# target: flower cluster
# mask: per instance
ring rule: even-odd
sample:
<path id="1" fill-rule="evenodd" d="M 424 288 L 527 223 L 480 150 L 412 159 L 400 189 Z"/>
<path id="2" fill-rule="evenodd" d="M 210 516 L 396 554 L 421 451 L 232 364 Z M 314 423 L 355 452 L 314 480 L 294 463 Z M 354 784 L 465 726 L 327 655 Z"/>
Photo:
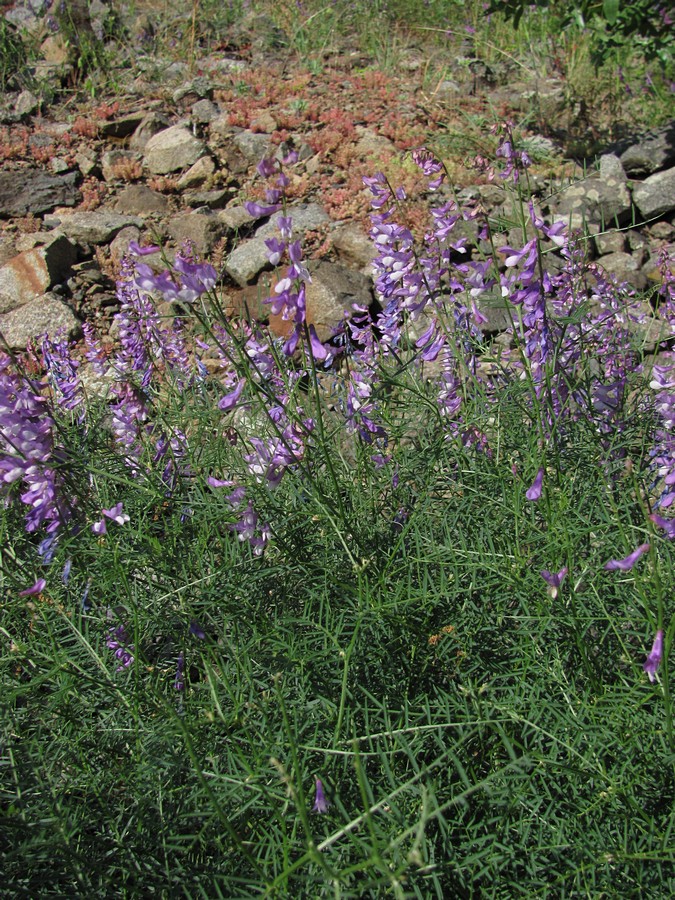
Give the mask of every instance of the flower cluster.
<path id="1" fill-rule="evenodd" d="M 71 516 L 71 503 L 66 499 L 58 469 L 60 463 L 58 451 L 54 445 L 54 423 L 48 399 L 39 394 L 41 385 L 30 381 L 16 372 L 9 356 L 0 353 L 0 495 L 7 495 L 14 485 L 21 485 L 20 499 L 28 508 L 25 519 L 27 532 L 35 532 L 43 525 L 49 534 L 56 532 Z"/>

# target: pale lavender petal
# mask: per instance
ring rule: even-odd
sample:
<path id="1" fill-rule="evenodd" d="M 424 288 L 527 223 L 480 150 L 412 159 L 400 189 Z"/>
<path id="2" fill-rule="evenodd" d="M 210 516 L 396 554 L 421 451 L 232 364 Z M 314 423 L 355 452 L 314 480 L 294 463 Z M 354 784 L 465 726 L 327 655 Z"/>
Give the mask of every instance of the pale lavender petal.
<path id="1" fill-rule="evenodd" d="M 643 668 L 652 683 L 655 681 L 656 673 L 662 661 L 663 649 L 663 630 L 659 629 L 656 633 L 652 648 L 643 666 Z"/>
<path id="2" fill-rule="evenodd" d="M 526 498 L 530 501 L 537 501 L 541 497 L 544 473 L 544 469 L 540 467 L 532 484 L 526 493 Z"/>
<path id="3" fill-rule="evenodd" d="M 643 543 L 636 548 L 633 552 L 624 558 L 619 560 L 610 560 L 605 564 L 604 569 L 610 571 L 618 570 L 623 571 L 629 571 L 643 554 L 648 551 L 650 547 L 649 543 Z"/>

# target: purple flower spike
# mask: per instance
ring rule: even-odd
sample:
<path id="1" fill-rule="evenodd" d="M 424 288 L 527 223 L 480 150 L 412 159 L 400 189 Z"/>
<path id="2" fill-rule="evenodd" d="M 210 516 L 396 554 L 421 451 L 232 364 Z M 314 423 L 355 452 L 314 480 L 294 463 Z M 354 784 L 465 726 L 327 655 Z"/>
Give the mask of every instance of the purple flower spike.
<path id="1" fill-rule="evenodd" d="M 639 546 L 633 552 L 623 559 L 617 560 L 610 560 L 605 564 L 604 569 L 608 571 L 620 570 L 621 571 L 629 571 L 643 554 L 648 551 L 650 547 L 649 543 L 644 543 Z"/>
<path id="2" fill-rule="evenodd" d="M 315 782 L 316 786 L 315 791 L 315 799 L 312 811 L 319 814 L 323 814 L 329 812 L 330 804 L 325 795 L 321 780 L 315 776 Z"/>
<path id="3" fill-rule="evenodd" d="M 558 573 L 552 573 L 547 570 L 542 570 L 540 574 L 542 578 L 549 584 L 548 592 L 552 599 L 556 599 L 561 585 L 568 572 L 567 567 L 563 567 Z"/>
<path id="4" fill-rule="evenodd" d="M 541 496 L 544 473 L 544 469 L 541 467 L 538 471 L 534 481 L 526 493 L 527 500 L 532 501 L 538 501 Z"/>
<path id="5" fill-rule="evenodd" d="M 46 581 L 44 578 L 40 578 L 30 587 L 20 592 L 19 591 L 19 596 L 31 596 L 36 595 L 42 592 L 46 585 Z"/>
<path id="6" fill-rule="evenodd" d="M 643 666 L 644 671 L 648 674 L 649 679 L 652 684 L 655 680 L 656 673 L 661 663 L 663 654 L 663 630 L 659 629 L 656 633 L 652 648 Z"/>

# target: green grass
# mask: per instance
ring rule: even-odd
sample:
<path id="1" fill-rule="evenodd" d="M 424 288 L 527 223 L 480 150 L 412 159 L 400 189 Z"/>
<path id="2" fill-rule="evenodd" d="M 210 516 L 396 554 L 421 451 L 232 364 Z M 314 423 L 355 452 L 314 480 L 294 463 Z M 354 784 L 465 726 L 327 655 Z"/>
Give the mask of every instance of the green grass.
<path id="1" fill-rule="evenodd" d="M 606 559 L 623 556 L 647 535 L 636 476 L 628 470 L 609 486 L 593 430 L 580 428 L 538 505 L 523 500 L 537 464 L 537 445 L 522 420 L 523 389 L 515 384 L 501 402 L 491 457 L 450 443 L 433 420 L 425 426 L 415 416 L 429 388 L 414 380 L 391 396 L 391 432 L 413 420 L 415 437 L 394 448 L 401 486 L 396 495 L 363 455 L 348 460 L 337 421 L 324 411 L 333 474 L 319 464 L 310 485 L 298 475 L 261 497 L 274 521 L 274 541 L 263 559 L 250 554 L 227 527 L 233 513 L 218 493 L 189 478 L 168 499 L 154 479 L 131 480 L 97 428 L 84 446 L 71 446 L 71 474 L 92 472 L 104 503 L 122 500 L 132 522 L 99 538 L 88 529 L 61 543 L 47 588 L 38 597 L 16 597 L 16 566 L 29 564 L 32 542 L 23 534 L 19 509 L 8 509 L 3 516 L 2 743 L 3 870 L 9 895 L 137 895 L 151 889 L 160 896 L 541 896 L 670 896 L 675 888 L 673 824 L 673 755 L 660 690 L 649 685 L 641 669 L 655 626 L 656 592 L 672 585 L 671 546 L 655 538 L 652 554 L 628 574 L 602 572 Z M 238 449 L 215 432 L 203 395 L 184 398 L 193 425 L 194 469 L 234 468 Z M 133 665 L 120 673 L 105 640 L 112 616 L 123 621 L 136 654 Z M 320 775 L 333 805 L 327 815 L 312 815 L 313 776 Z M 550 599 L 539 570 L 571 568 L 558 598 Z M 173 688 L 179 651 L 185 654 L 186 690 Z M 74 561 L 67 587 L 56 576 L 67 557 Z M 480 422 L 481 403 L 467 409 L 467 422 Z M 398 503 L 409 512 L 402 526 L 393 525 Z M 193 620 L 205 630 L 203 641 L 189 631 Z M 80 600 L 89 583 L 88 610 Z"/>

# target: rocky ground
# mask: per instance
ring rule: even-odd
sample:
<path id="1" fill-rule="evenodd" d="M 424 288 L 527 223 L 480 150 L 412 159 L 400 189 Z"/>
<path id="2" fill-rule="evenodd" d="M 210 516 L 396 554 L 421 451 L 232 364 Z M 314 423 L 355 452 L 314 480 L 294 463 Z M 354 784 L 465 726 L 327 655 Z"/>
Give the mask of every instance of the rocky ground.
<path id="1" fill-rule="evenodd" d="M 436 77 L 429 52 L 412 46 L 399 52 L 395 71 L 383 72 L 346 41 L 309 63 L 285 49 L 284 34 L 262 15 L 231 27 L 207 52 L 195 44 L 183 56 L 143 52 L 146 38 L 155 26 L 147 14 L 127 23 L 126 49 L 89 98 L 83 92 L 77 56 L 59 33 L 46 33 L 44 16 L 31 18 L 25 6 L 5 7 L 4 15 L 40 43 L 30 86 L 11 83 L 0 104 L 0 332 L 9 347 L 20 350 L 35 336 L 60 329 L 76 340 L 86 319 L 105 334 L 118 306 L 114 281 L 130 241 L 161 244 L 169 258 L 188 241 L 197 255 L 211 259 L 221 275 L 220 290 L 225 308 L 265 318 L 270 266 L 264 239 L 275 233 L 275 220 L 252 220 L 242 203 L 263 198 L 265 186 L 255 167 L 262 157 L 298 151 L 298 161 L 288 169 L 290 213 L 314 269 L 307 316 L 325 340 L 352 302 L 373 303 L 368 234 L 369 197 L 361 178 L 382 169 L 411 195 L 410 225 L 422 230 L 428 205 L 424 182 L 409 158 L 409 150 L 424 144 L 440 149 L 453 181 L 442 189 L 486 209 L 508 245 L 523 239 L 500 179 L 492 181 L 473 166 L 473 157 L 493 150 L 497 140 L 476 126 L 467 142 L 467 123 L 513 118 L 534 161 L 532 183 L 537 210 L 549 221 L 562 218 L 588 233 L 588 252 L 607 274 L 641 292 L 660 283 L 659 260 L 664 251 L 675 260 L 675 122 L 604 148 L 595 167 L 585 168 L 570 155 L 578 145 L 578 112 L 570 108 L 562 82 L 504 66 L 491 67 L 475 57 L 467 40 L 444 50 L 442 77 Z M 471 253 L 482 252 L 476 232 L 467 227 Z M 493 309 L 485 328 L 494 333 L 503 325 Z M 143 260 L 163 269 L 159 253 Z M 91 29 L 97 27 L 93 3 Z"/>

